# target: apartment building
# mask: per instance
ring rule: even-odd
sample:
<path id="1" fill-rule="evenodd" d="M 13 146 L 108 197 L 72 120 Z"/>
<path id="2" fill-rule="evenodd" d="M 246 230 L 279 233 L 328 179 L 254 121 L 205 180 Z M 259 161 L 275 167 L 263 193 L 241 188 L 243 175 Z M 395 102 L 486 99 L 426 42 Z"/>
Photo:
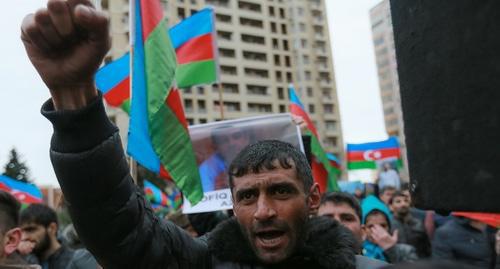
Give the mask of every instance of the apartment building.
<path id="1" fill-rule="evenodd" d="M 208 5 L 213 6 L 215 11 L 220 73 L 220 84 L 193 87 L 181 90 L 187 119 L 190 124 L 198 124 L 221 120 L 276 113 L 288 112 L 288 84 L 293 83 L 306 109 L 315 123 L 325 149 L 343 158 L 343 143 L 330 42 L 324 0 L 171 0 L 162 2 L 168 24 L 173 25 Z M 111 20 L 112 48 L 107 58 L 108 61 L 120 56 L 128 50 L 129 27 L 128 0 L 100 0 L 101 7 L 109 13 Z M 122 130 L 122 136 L 126 140 L 127 118 L 125 114 L 115 109 L 110 109 L 110 113 Z"/>
<path id="2" fill-rule="evenodd" d="M 404 132 L 404 126 L 397 69 L 396 53 L 394 43 L 394 39 L 390 7 L 390 0 L 384 0 L 370 10 L 370 17 L 377 69 L 378 73 L 379 85 L 382 103 L 386 130 L 389 136 L 397 136 L 401 146 L 404 168 L 401 174 L 403 178 L 407 178 L 408 174 L 408 165 L 406 155 L 406 148 Z"/>

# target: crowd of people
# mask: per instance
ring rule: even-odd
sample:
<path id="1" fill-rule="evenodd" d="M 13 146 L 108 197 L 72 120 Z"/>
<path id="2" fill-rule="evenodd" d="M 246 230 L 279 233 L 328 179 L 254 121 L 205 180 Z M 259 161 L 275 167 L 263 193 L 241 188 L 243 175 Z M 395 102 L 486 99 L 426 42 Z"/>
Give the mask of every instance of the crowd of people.
<path id="1" fill-rule="evenodd" d="M 439 227 L 427 225 L 433 215 L 411 209 L 411 199 L 406 190 L 390 184 L 390 175 L 379 195 L 363 197 L 361 201 L 345 193 L 320 194 L 318 184 L 313 181 L 310 165 L 305 155 L 294 146 L 277 140 L 258 141 L 242 149 L 228 167 L 228 181 L 234 208 L 228 216 L 221 216 L 220 212 L 198 217 L 168 216 L 179 225 L 156 216 L 131 178 L 117 129 L 106 116 L 101 94 L 95 88 L 93 76 L 109 48 L 108 23 L 106 16 L 86 0 L 50 0 L 46 8 L 26 17 L 22 26 L 22 39 L 29 58 L 48 87 L 52 98 L 43 105 L 42 114 L 53 123 L 54 130 L 50 153 L 53 166 L 63 192 L 75 229 L 85 248 L 71 249 L 60 234 L 57 217 L 53 210 L 43 205 L 32 205 L 21 211 L 19 203 L 5 192 L 0 193 L 0 267 L 7 268 L 279 268 L 332 268 L 336 269 L 367 268 L 469 268 L 467 264 L 481 268 L 500 268 L 498 238 L 494 241 L 495 230 L 477 221 L 453 216 Z M 460 263 L 434 262 L 430 259 L 453 260 Z M 77 234 L 68 231 L 65 237 L 72 238 Z"/>

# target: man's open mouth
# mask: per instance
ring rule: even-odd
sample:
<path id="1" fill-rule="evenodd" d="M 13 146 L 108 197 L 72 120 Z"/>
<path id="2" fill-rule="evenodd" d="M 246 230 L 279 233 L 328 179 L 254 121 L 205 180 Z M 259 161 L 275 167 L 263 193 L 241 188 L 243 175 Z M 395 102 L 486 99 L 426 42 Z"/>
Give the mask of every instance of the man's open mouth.
<path id="1" fill-rule="evenodd" d="M 285 233 L 284 231 L 276 230 L 268 230 L 270 231 L 265 231 L 257 232 L 256 234 L 256 238 L 259 244 L 260 245 L 264 248 L 275 248 L 279 246 L 280 244 L 284 242 L 285 237 Z"/>

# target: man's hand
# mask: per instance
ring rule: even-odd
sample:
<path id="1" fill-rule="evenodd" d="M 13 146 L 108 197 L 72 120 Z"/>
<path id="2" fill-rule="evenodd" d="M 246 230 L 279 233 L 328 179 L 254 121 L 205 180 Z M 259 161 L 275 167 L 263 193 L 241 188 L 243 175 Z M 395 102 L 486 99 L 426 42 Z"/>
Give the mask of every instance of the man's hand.
<path id="1" fill-rule="evenodd" d="M 22 255 L 26 255 L 30 254 L 33 250 L 35 246 L 35 243 L 31 241 L 23 239 L 24 240 L 21 240 L 17 247 L 18 252 Z"/>
<path id="2" fill-rule="evenodd" d="M 30 60 L 49 89 L 56 109 L 76 109 L 84 106 L 97 95 L 94 82 L 94 75 L 108 50 L 110 46 L 109 29 L 108 19 L 103 13 L 96 10 L 88 0 L 49 0 L 46 8 L 39 9 L 35 14 L 28 15 L 24 18 L 21 29 L 21 37 Z"/>
<path id="3" fill-rule="evenodd" d="M 378 225 L 376 225 L 371 228 L 371 236 L 375 244 L 379 246 L 384 250 L 386 250 L 390 248 L 396 244 L 398 240 L 398 232 L 399 231 L 395 230 L 392 236 L 388 233 L 385 229 Z"/>

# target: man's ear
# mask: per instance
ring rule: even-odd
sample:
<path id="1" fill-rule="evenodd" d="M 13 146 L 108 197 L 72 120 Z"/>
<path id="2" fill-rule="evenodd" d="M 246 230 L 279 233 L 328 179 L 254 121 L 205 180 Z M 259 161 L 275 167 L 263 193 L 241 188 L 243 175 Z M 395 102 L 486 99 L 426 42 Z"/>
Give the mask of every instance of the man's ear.
<path id="1" fill-rule="evenodd" d="M 6 233 L 4 237 L 4 252 L 7 256 L 15 252 L 20 242 L 22 234 L 20 228 L 13 228 Z"/>
<path id="2" fill-rule="evenodd" d="M 58 226 L 55 222 L 51 222 L 53 223 L 50 223 L 47 229 L 50 235 L 53 235 L 55 238 L 57 235 L 58 227 L 56 226 Z"/>
<path id="3" fill-rule="evenodd" d="M 309 207 L 310 212 L 317 212 L 320 205 L 321 196 L 320 194 L 319 187 L 318 183 L 313 183 L 309 191 L 308 201 Z"/>

